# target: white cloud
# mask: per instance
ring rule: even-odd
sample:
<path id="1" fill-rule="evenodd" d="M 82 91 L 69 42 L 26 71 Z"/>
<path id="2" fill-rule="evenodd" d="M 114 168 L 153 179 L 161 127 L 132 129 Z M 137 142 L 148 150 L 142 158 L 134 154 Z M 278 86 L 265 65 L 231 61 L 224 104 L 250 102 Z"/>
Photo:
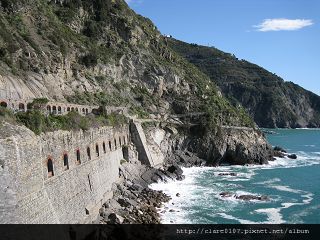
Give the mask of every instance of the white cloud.
<path id="1" fill-rule="evenodd" d="M 291 19 L 280 18 L 276 19 L 265 19 L 261 24 L 253 26 L 253 27 L 257 28 L 257 31 L 267 32 L 268 31 L 279 31 L 283 30 L 290 31 L 297 30 L 307 26 L 313 25 L 313 21 L 309 19 Z"/>

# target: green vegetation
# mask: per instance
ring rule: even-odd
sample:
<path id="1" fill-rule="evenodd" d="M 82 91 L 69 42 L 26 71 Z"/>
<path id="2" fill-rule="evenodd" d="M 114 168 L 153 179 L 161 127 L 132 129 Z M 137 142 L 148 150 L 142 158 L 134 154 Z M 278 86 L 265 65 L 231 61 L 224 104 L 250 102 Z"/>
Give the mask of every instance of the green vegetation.
<path id="1" fill-rule="evenodd" d="M 76 130 L 87 130 L 90 128 L 95 128 L 103 126 L 110 126 L 119 127 L 123 125 L 128 123 L 128 119 L 124 115 L 116 113 L 107 114 L 101 111 L 94 115 L 93 114 L 85 116 L 80 115 L 78 112 L 72 111 L 65 115 L 47 115 L 43 112 L 41 108 L 37 107 L 37 103 L 42 103 L 46 101 L 46 99 L 37 99 L 32 103 L 33 109 L 29 110 L 26 112 L 19 112 L 15 114 L 10 110 L 0 106 L 0 122 L 4 121 L 9 122 L 13 124 L 22 124 L 24 125 L 38 135 L 44 132 L 49 132 L 59 130 L 69 130 L 67 131 Z"/>
<path id="2" fill-rule="evenodd" d="M 237 59 L 234 55 L 223 52 L 213 47 L 208 47 L 185 43 L 174 39 L 169 39 L 168 43 L 171 48 L 210 77 L 211 81 L 219 86 L 224 94 L 234 106 L 242 105 L 250 114 L 258 125 L 264 127 L 299 127 L 299 119 L 303 118 L 311 126 L 320 126 L 320 117 L 317 117 L 320 112 L 320 97 L 290 82 L 285 82 L 278 76 L 256 65 L 246 61 Z M 239 108 L 239 116 L 246 125 L 250 125 L 247 113 L 243 109 Z M 301 109 L 306 109 L 311 108 L 315 109 L 315 114 L 310 114 L 306 112 L 301 112 Z M 305 99 L 305 101 L 297 101 L 297 99 Z M 191 67 L 189 71 L 195 71 Z"/>

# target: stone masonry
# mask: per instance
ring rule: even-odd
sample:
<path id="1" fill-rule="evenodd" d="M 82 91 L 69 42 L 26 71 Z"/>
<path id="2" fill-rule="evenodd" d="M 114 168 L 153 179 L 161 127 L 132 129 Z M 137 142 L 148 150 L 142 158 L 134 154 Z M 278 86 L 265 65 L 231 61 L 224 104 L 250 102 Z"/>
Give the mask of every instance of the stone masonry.
<path id="1" fill-rule="evenodd" d="M 90 222 L 98 215 L 98 210 L 105 201 L 112 197 L 111 185 L 119 179 L 120 160 L 123 159 L 122 146 L 129 144 L 129 131 L 127 125 L 120 128 L 105 127 L 83 131 L 58 131 L 37 136 L 29 130 L 21 126 L 13 126 L 7 123 L 2 123 L 5 130 L 0 135 L 0 223 L 81 223 Z"/>

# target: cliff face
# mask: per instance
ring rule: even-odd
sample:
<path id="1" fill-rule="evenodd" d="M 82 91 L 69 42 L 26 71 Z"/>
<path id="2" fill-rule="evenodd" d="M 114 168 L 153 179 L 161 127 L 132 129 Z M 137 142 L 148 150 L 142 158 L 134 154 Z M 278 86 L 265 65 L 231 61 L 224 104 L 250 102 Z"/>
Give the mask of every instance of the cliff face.
<path id="1" fill-rule="evenodd" d="M 235 104 L 239 103 L 246 108 L 257 124 L 261 127 L 273 128 L 278 127 L 282 128 L 289 127 L 295 128 L 298 127 L 320 127 L 320 97 L 313 93 L 291 82 L 286 82 L 279 77 L 256 65 L 243 60 L 239 60 L 230 54 L 221 51 L 215 48 L 189 44 L 177 40 L 169 39 L 169 44 L 174 50 L 178 52 L 190 62 L 195 65 L 210 77 L 212 81 L 218 85 L 226 97 Z"/>
<path id="2" fill-rule="evenodd" d="M 201 125 L 201 134 L 196 137 L 201 140 L 203 138 L 213 139 L 220 125 L 253 127 L 254 123 L 241 106 L 235 107 L 226 99 L 222 96 L 220 91 L 210 79 L 196 67 L 174 52 L 168 45 L 168 39 L 162 36 L 150 20 L 136 14 L 128 7 L 124 0 L 97 0 L 83 1 L 79 0 L 57 1 L 40 0 L 36 1 L 9 0 L 0 0 L 1 5 L 0 18 L 0 98 L 23 98 L 46 97 L 51 100 L 66 101 L 81 104 L 124 106 L 129 107 L 131 115 L 138 115 L 139 117 L 156 118 L 166 121 L 173 115 L 197 112 L 205 114 L 193 121 L 195 125 Z M 188 138 L 193 138 L 195 130 L 188 120 L 181 123 L 185 127 L 178 128 L 178 132 L 185 131 Z M 264 149 L 263 145 L 256 148 Z"/>

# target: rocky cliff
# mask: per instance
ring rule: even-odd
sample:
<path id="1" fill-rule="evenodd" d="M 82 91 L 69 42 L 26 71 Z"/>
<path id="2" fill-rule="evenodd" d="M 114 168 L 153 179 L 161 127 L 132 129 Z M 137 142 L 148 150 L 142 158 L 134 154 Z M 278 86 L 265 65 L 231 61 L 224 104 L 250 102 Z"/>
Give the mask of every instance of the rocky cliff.
<path id="1" fill-rule="evenodd" d="M 24 98 L 45 97 L 51 100 L 67 101 L 80 104 L 112 105 L 129 107 L 131 115 L 147 118 L 155 118 L 159 121 L 166 122 L 173 118 L 180 125 L 176 128 L 179 134 L 184 134 L 188 140 L 181 145 L 186 148 L 192 143 L 189 139 L 197 139 L 206 147 L 218 139 L 224 142 L 226 135 L 221 138 L 215 137 L 222 125 L 231 126 L 254 127 L 253 121 L 241 106 L 234 107 L 228 100 L 223 97 L 214 82 L 197 68 L 173 51 L 168 45 L 168 39 L 162 36 L 150 20 L 134 13 L 123 0 L 97 0 L 83 1 L 79 0 L 57 1 L 40 0 L 36 1 L 8 0 L 1 0 L 0 23 L 0 90 L 1 98 Z M 261 151 L 265 151 L 266 140 L 262 145 L 254 139 L 258 136 L 254 134 L 249 137 Z M 206 159 L 212 161 L 212 154 L 207 154 Z M 220 151 L 224 156 L 225 143 Z M 239 148 L 235 151 L 239 153 L 245 149 Z M 187 115 L 199 112 L 199 116 Z M 235 138 L 230 142 L 241 141 Z M 260 157 L 255 162 L 261 163 Z M 184 116 L 182 120 L 178 116 Z"/>
<path id="2" fill-rule="evenodd" d="M 173 39 L 168 39 L 169 45 L 189 61 L 195 65 L 205 73 L 219 86 L 226 97 L 235 104 L 240 104 L 244 106 L 260 127 L 264 127 L 273 128 L 277 127 L 281 128 L 314 127 L 320 127 L 320 97 L 313 93 L 291 82 L 286 82 L 281 78 L 256 65 L 244 60 L 239 60 L 233 55 L 224 52 L 212 47 L 201 46 L 194 44 L 190 44 Z"/>

